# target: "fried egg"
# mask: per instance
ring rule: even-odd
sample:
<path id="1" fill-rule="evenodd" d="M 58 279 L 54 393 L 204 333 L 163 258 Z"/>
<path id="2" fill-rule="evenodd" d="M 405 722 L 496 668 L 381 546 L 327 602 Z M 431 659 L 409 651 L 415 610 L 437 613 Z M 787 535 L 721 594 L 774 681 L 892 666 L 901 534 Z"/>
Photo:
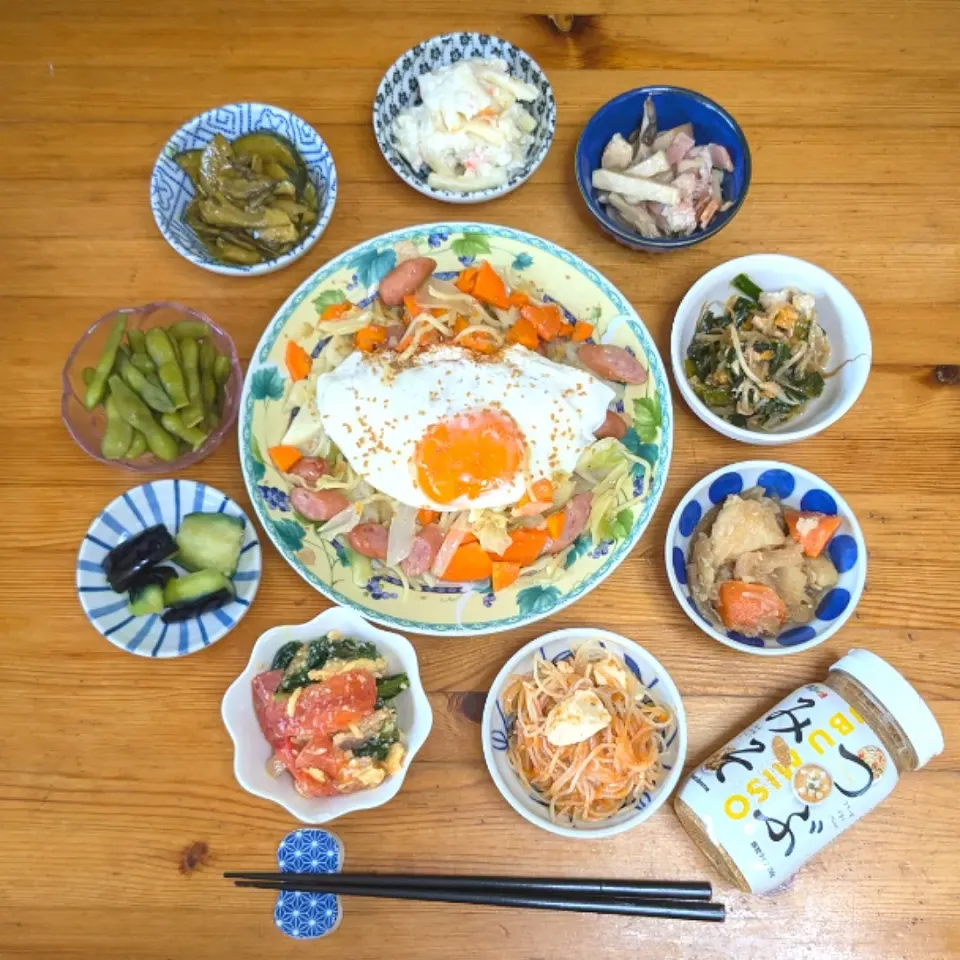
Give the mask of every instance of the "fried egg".
<path id="1" fill-rule="evenodd" d="M 550 360 L 515 344 L 494 357 L 481 357 L 462 347 L 446 344 L 421 353 L 406 365 L 397 369 L 391 355 L 354 352 L 334 370 L 317 378 L 317 407 L 325 431 L 356 472 L 378 490 L 405 504 L 443 511 L 503 507 L 517 502 L 535 480 L 571 472 L 604 420 L 615 391 L 591 374 Z"/>

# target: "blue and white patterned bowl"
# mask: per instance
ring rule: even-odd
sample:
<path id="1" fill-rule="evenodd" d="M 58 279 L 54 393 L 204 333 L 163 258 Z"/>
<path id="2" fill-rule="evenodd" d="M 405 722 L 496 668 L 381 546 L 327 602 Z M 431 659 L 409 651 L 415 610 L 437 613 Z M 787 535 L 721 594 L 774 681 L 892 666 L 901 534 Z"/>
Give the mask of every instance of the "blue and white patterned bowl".
<path id="1" fill-rule="evenodd" d="M 556 124 L 556 104 L 551 86 L 541 67 L 527 54 L 509 42 L 487 34 L 471 32 L 458 32 L 436 36 L 416 45 L 401 55 L 387 71 L 379 86 L 374 100 L 373 123 L 376 139 L 386 160 L 401 179 L 422 194 L 448 203 L 469 204 L 484 202 L 505 195 L 523 184 L 541 164 L 553 141 Z M 524 165 L 502 185 L 471 193 L 436 189 L 428 185 L 426 172 L 414 170 L 399 152 L 393 124 L 402 111 L 421 102 L 418 84 L 418 76 L 462 60 L 480 58 L 498 58 L 504 60 L 511 75 L 536 86 L 541 93 L 535 102 L 524 105 L 537 122 L 533 143 L 529 147 Z"/>
<path id="2" fill-rule="evenodd" d="M 717 470 L 693 486 L 679 504 L 670 521 L 665 544 L 666 565 L 669 581 L 682 608 L 698 627 L 710 636 L 733 649 L 761 655 L 784 655 L 804 651 L 820 644 L 836 633 L 852 614 L 862 594 L 866 576 L 867 554 L 862 532 L 851 508 L 832 486 L 810 472 L 786 463 L 759 460 L 737 463 Z M 815 619 L 808 624 L 787 628 L 776 638 L 748 637 L 733 631 L 720 632 L 695 607 L 688 587 L 686 567 L 696 526 L 707 512 L 730 496 L 756 486 L 763 487 L 768 495 L 778 498 L 787 507 L 841 516 L 842 524 L 828 546 L 828 553 L 839 573 L 839 583 L 824 596 L 817 607 Z"/>
<path id="3" fill-rule="evenodd" d="M 342 904 L 339 896 L 323 892 L 283 890 L 278 895 L 274 911 L 274 923 L 280 931 L 291 938 L 304 940 L 320 938 L 336 931 L 342 918 Z M 342 871 L 344 859 L 343 845 L 335 834 L 319 828 L 299 829 L 288 834 L 278 846 L 277 861 L 280 873 L 336 874 Z"/>
<path id="4" fill-rule="evenodd" d="M 686 755 L 687 738 L 685 712 L 678 689 L 664 667 L 643 647 L 623 636 L 603 630 L 585 627 L 558 630 L 529 642 L 507 661 L 493 682 L 486 700 L 481 727 L 482 746 L 487 767 L 499 791 L 517 813 L 534 825 L 560 836 L 591 840 L 612 836 L 634 828 L 650 818 L 666 801 L 679 780 Z M 531 674 L 535 658 L 539 656 L 555 662 L 571 658 L 578 647 L 588 640 L 597 640 L 620 656 L 656 701 L 673 712 L 674 721 L 664 732 L 666 749 L 661 758 L 666 775 L 652 792 L 645 793 L 637 805 L 623 810 L 603 822 L 570 824 L 552 822 L 546 804 L 536 792 L 528 791 L 507 760 L 509 722 L 503 704 L 503 693 L 512 676 Z"/>
<path id="5" fill-rule="evenodd" d="M 157 227 L 173 248 L 195 265 L 219 274 L 234 276 L 252 276 L 270 273 L 290 265 L 314 245 L 328 225 L 336 203 L 338 180 L 332 156 L 326 144 L 315 130 L 301 118 L 281 108 L 259 103 L 236 103 L 213 108 L 193 118 L 176 131 L 161 151 L 153 170 L 150 187 L 150 201 Z M 267 130 L 281 134 L 293 143 L 302 156 L 319 199 L 318 220 L 308 235 L 290 251 L 274 259 L 255 265 L 226 264 L 214 258 L 182 219 L 184 210 L 195 193 L 189 177 L 174 161 L 174 156 L 181 151 L 203 148 L 217 132 L 231 140 L 256 130 Z"/>
<path id="6" fill-rule="evenodd" d="M 261 575 L 261 554 L 259 541 L 253 525 L 235 502 L 215 488 L 191 480 L 167 479 L 144 484 L 131 489 L 114 500 L 94 519 L 81 544 L 76 567 L 76 583 L 81 605 L 93 626 L 116 647 L 141 656 L 159 658 L 174 658 L 197 652 L 225 636 L 244 615 L 256 595 Z M 133 617 L 127 611 L 127 596 L 114 593 L 106 580 L 100 564 L 108 551 L 148 527 L 163 523 L 175 536 L 184 515 L 192 512 L 220 512 L 240 518 L 244 525 L 244 537 L 237 571 L 232 578 L 236 589 L 236 598 L 225 606 L 192 620 L 167 625 L 156 615 Z"/>

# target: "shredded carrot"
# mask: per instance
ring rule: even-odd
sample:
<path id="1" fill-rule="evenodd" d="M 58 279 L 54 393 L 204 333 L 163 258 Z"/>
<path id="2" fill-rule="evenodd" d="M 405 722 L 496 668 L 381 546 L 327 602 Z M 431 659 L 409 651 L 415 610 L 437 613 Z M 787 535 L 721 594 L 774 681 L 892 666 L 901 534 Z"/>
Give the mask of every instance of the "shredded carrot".
<path id="1" fill-rule="evenodd" d="M 594 329 L 592 325 L 584 321 L 577 321 L 573 329 L 571 336 L 575 342 L 582 342 L 589 338 L 592 334 Z"/>
<path id="2" fill-rule="evenodd" d="M 294 446 L 288 445 L 278 445 L 268 449 L 268 453 L 275 464 L 280 471 L 286 473 L 302 459 L 302 455 L 299 449 Z"/>
<path id="3" fill-rule="evenodd" d="M 303 380 L 309 375 L 312 364 L 311 358 L 303 348 L 291 339 L 286 345 L 285 360 L 286 366 L 291 377 L 295 381 Z"/>
<path id="4" fill-rule="evenodd" d="M 498 593 L 512 585 L 518 579 L 521 568 L 519 563 L 501 562 L 492 562 L 491 567 L 491 583 L 494 593 Z"/>
<path id="5" fill-rule="evenodd" d="M 461 339 L 459 343 L 471 350 L 477 353 L 489 355 L 495 353 L 498 347 L 495 341 L 490 337 L 480 331 L 475 331 L 468 334 Z"/>
<path id="6" fill-rule="evenodd" d="M 405 295 L 403 298 L 404 305 L 411 318 L 415 318 L 422 310 L 413 295 Z"/>
<path id="7" fill-rule="evenodd" d="M 355 344 L 358 349 L 364 352 L 370 352 L 386 341 L 386 331 L 384 327 L 376 325 L 368 325 L 355 333 Z"/>
<path id="8" fill-rule="evenodd" d="M 548 535 L 546 530 L 520 528 L 510 534 L 511 540 L 511 546 L 506 549 L 502 555 L 493 558 L 497 561 L 515 562 L 527 567 L 538 559 L 546 542 Z"/>
<path id="9" fill-rule="evenodd" d="M 330 304 L 325 307 L 320 316 L 321 322 L 327 322 L 338 319 L 350 310 L 354 305 L 348 301 L 342 301 L 342 302 Z"/>
<path id="10" fill-rule="evenodd" d="M 473 283 L 471 292 L 476 299 L 496 307 L 505 309 L 510 306 L 505 285 L 503 281 L 488 261 L 483 261 L 479 268 Z"/>
<path id="11" fill-rule="evenodd" d="M 440 513 L 428 508 L 422 508 L 418 510 L 417 519 L 420 524 L 425 526 L 434 522 L 439 519 Z"/>
<path id="12" fill-rule="evenodd" d="M 558 540 L 562 535 L 565 523 L 565 511 L 561 510 L 547 516 L 546 521 L 547 530 L 551 539 Z"/>
<path id="13" fill-rule="evenodd" d="M 477 267 L 470 266 L 464 269 L 459 275 L 454 285 L 464 293 L 472 294 L 475 281 L 479 271 Z"/>
<path id="14" fill-rule="evenodd" d="M 470 325 L 469 321 L 466 317 L 458 315 L 455 320 L 453 329 L 455 334 L 459 334 Z"/>
<path id="15" fill-rule="evenodd" d="M 530 297 L 521 291 L 512 291 L 508 297 L 508 302 L 510 306 L 522 307 L 528 305 L 530 302 Z"/>
<path id="16" fill-rule="evenodd" d="M 490 556 L 483 550 L 478 542 L 462 543 L 455 552 L 441 578 L 450 581 L 473 581 L 483 579 L 490 576 L 492 571 L 492 564 Z"/>
<path id="17" fill-rule="evenodd" d="M 539 338 L 536 329 L 531 321 L 527 318 L 521 316 L 506 333 L 507 339 L 512 342 L 520 344 L 531 350 L 536 350 L 539 345 Z"/>
<path id="18" fill-rule="evenodd" d="M 540 338 L 546 341 L 552 340 L 559 335 L 564 322 L 562 314 L 557 306 L 552 304 L 546 304 L 539 306 L 531 304 L 521 308 L 521 318 L 525 318 L 531 322 Z"/>

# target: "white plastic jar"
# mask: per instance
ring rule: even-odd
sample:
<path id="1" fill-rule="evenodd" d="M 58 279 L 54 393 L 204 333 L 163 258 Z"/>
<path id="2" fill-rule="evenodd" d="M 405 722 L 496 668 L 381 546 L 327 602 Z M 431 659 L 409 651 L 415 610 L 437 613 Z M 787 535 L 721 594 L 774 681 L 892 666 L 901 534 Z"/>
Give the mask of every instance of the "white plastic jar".
<path id="1" fill-rule="evenodd" d="M 909 682 L 887 662 L 867 650 L 852 650 L 832 667 L 823 683 L 810 683 L 796 690 L 710 757 L 686 779 L 674 804 L 678 816 L 695 843 L 724 877 L 746 892 L 765 893 L 778 888 L 806 862 L 891 794 L 902 774 L 918 770 L 944 749 L 943 735 L 932 712 Z"/>

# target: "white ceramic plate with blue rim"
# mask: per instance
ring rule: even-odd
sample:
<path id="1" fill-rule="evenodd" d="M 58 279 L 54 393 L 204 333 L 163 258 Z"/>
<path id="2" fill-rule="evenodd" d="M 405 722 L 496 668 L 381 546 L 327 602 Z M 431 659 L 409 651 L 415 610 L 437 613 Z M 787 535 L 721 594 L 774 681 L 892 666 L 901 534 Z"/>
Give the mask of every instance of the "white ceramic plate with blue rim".
<path id="1" fill-rule="evenodd" d="M 261 549 L 255 529 L 240 507 L 231 499 L 215 488 L 191 480 L 167 479 L 136 486 L 115 499 L 94 519 L 81 544 L 76 567 L 76 583 L 81 605 L 93 626 L 116 647 L 141 656 L 157 658 L 181 657 L 205 648 L 225 636 L 243 616 L 256 595 L 261 575 Z M 100 565 L 109 550 L 148 527 L 163 523 L 174 536 L 184 516 L 193 512 L 223 513 L 240 518 L 245 526 L 238 568 L 232 579 L 236 590 L 236 598 L 228 604 L 195 619 L 167 625 L 156 615 L 133 617 L 127 609 L 127 595 L 114 593 L 108 583 Z M 164 561 L 176 567 L 176 562 Z"/>
<path id="2" fill-rule="evenodd" d="M 556 105 L 551 85 L 540 66 L 526 53 L 507 41 L 491 35 L 472 32 L 457 32 L 433 37 L 414 46 L 399 57 L 385 73 L 375 96 L 373 114 L 374 133 L 385 159 L 401 179 L 422 194 L 448 203 L 463 204 L 479 203 L 505 195 L 518 187 L 532 175 L 544 159 L 553 141 L 556 125 Z M 539 95 L 536 100 L 524 105 L 537 122 L 533 142 L 528 149 L 523 165 L 503 185 L 468 193 L 433 188 L 427 184 L 427 170 L 414 170 L 400 153 L 393 127 L 396 118 L 403 111 L 421 102 L 417 79 L 423 74 L 465 59 L 504 59 L 510 75 L 538 87 Z"/>
<path id="3" fill-rule="evenodd" d="M 589 628 L 569 628 L 550 633 L 528 643 L 509 659 L 495 678 L 486 700 L 481 727 L 482 744 L 487 767 L 499 791 L 516 812 L 536 826 L 561 836 L 592 840 L 615 835 L 640 825 L 665 803 L 680 778 L 685 758 L 687 741 L 685 712 L 678 689 L 665 669 L 647 650 L 628 638 L 604 630 Z M 510 765 L 507 756 L 510 721 L 504 710 L 502 695 L 512 675 L 531 675 L 536 657 L 558 661 L 572 658 L 575 650 L 588 640 L 596 640 L 620 657 L 648 691 L 651 698 L 672 711 L 674 721 L 664 729 L 664 750 L 661 755 L 665 775 L 652 792 L 645 792 L 636 805 L 622 810 L 609 819 L 595 823 L 553 823 L 549 816 L 547 803 L 535 792 L 527 789 Z"/>
<path id="4" fill-rule="evenodd" d="M 719 469 L 694 485 L 681 501 L 671 519 L 665 543 L 666 564 L 669 581 L 682 608 L 698 627 L 716 640 L 736 650 L 762 655 L 784 655 L 804 651 L 825 641 L 840 629 L 852 614 L 863 591 L 866 576 L 867 554 L 861 529 L 851 508 L 832 486 L 808 471 L 785 463 L 759 460 L 743 462 Z M 748 637 L 733 631 L 720 632 L 702 615 L 693 602 L 687 583 L 687 563 L 694 533 L 703 516 L 729 496 L 758 486 L 790 508 L 841 516 L 841 525 L 827 547 L 827 552 L 838 572 L 840 582 L 820 599 L 812 622 L 804 625 L 788 627 L 775 638 Z"/>
<path id="5" fill-rule="evenodd" d="M 267 274 L 286 267 L 301 257 L 321 236 L 329 222 L 336 202 L 338 181 L 335 166 L 329 149 L 317 132 L 301 118 L 279 107 L 257 103 L 235 103 L 213 108 L 191 119 L 173 134 L 160 153 L 153 169 L 150 186 L 151 207 L 159 230 L 174 249 L 192 263 L 215 273 L 234 276 L 251 276 Z M 274 259 L 255 265 L 227 264 L 215 259 L 183 220 L 183 213 L 195 193 L 189 177 L 173 159 L 180 151 L 204 148 L 217 132 L 230 140 L 258 130 L 275 132 L 287 138 L 299 151 L 318 196 L 318 218 L 316 224 L 302 241 L 286 253 Z"/>

